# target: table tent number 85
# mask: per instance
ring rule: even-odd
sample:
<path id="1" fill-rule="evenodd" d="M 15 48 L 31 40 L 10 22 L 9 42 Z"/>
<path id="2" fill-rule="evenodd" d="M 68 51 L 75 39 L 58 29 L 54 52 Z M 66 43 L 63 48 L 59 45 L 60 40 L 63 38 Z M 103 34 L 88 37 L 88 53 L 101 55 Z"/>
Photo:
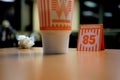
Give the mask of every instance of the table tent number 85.
<path id="1" fill-rule="evenodd" d="M 84 24 L 80 26 L 79 34 L 78 35 L 78 39 L 77 50 L 80 51 L 95 51 L 102 50 L 104 47 L 104 40 L 103 29 L 103 25 L 101 24 Z"/>

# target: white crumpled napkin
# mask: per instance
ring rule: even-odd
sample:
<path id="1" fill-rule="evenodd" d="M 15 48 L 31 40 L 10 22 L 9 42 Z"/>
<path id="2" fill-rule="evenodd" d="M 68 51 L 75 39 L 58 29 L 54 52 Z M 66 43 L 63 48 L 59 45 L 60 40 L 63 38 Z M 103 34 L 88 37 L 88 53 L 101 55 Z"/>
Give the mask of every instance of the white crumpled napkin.
<path id="1" fill-rule="evenodd" d="M 19 35 L 18 37 L 17 35 L 18 45 L 20 48 L 30 48 L 35 44 L 34 41 L 35 41 L 33 36 L 29 37 L 28 37 L 24 35 Z"/>

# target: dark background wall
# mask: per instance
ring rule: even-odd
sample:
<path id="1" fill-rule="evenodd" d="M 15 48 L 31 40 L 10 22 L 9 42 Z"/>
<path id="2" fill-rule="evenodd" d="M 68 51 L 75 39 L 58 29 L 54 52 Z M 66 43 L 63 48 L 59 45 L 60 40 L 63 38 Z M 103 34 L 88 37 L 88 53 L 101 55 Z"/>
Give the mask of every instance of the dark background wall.
<path id="1" fill-rule="evenodd" d="M 84 4 L 85 1 L 89 1 L 87 0 L 80 0 L 80 7 L 79 5 L 80 13 L 80 24 L 95 24 L 102 23 L 104 27 L 105 47 L 111 49 L 119 49 L 120 47 L 120 25 L 120 8 L 117 6 L 120 5 L 120 0 L 88 0 L 93 2 L 98 5 L 97 6 L 93 8 L 89 7 Z M 34 1 L 32 0 L 15 0 L 15 2 L 9 3 L 0 1 L 0 23 L 1 23 L 3 19 L 8 19 L 12 25 L 17 31 L 21 31 L 22 30 L 28 32 L 26 31 L 32 32 L 33 30 L 33 5 Z M 78 32 L 72 32 L 70 36 L 70 43 L 69 47 L 77 47 L 77 44 Z M 86 16 L 82 13 L 84 13 L 84 11 L 90 11 L 92 12 L 92 16 Z M 110 17 L 105 16 L 106 11 L 107 12 L 112 13 L 112 16 Z M 10 11 L 13 10 L 13 12 Z M 28 8 L 25 7 L 27 6 Z M 41 44 L 40 46 L 42 46 Z M 28 16 L 25 16 L 26 15 Z M 28 23 L 25 23 L 26 22 Z M 79 29 L 79 26 L 78 27 Z"/>

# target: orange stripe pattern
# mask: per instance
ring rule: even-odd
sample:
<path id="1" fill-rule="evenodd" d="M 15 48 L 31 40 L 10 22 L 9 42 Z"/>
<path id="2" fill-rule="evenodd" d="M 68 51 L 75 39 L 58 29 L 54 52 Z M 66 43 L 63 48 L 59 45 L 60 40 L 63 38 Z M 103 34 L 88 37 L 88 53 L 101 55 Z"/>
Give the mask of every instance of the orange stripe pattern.
<path id="1" fill-rule="evenodd" d="M 85 25 L 81 25 L 80 27 L 78 39 L 77 50 L 80 51 L 97 51 L 101 49 L 101 43 L 102 39 L 101 41 L 102 36 L 101 38 L 101 32 L 103 31 L 101 31 L 103 27 L 103 25 L 101 24 L 83 24 Z"/>
<path id="2" fill-rule="evenodd" d="M 38 0 L 39 17 L 40 23 L 40 30 L 71 30 L 72 28 L 72 19 L 73 5 L 73 1 L 75 0 Z"/>

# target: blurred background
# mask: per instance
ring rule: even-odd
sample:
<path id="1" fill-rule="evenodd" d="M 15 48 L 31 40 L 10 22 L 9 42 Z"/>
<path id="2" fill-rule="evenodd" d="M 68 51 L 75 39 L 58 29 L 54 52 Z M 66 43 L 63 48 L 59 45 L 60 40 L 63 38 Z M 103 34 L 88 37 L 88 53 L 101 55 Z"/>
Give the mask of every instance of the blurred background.
<path id="1" fill-rule="evenodd" d="M 80 24 L 103 24 L 104 28 L 105 47 L 107 49 L 120 49 L 120 0 L 75 0 L 74 5 L 73 24 L 72 32 L 70 36 L 70 43 L 69 47 L 72 48 L 76 48 L 77 46 L 78 31 Z M 39 29 L 38 9 L 37 6 L 37 0 L 0 0 L 0 22 L 1 26 L 3 25 L 3 21 L 6 20 L 8 20 L 10 24 L 8 25 L 12 26 L 8 29 L 14 34 L 6 33 L 4 32 L 4 28 L 0 30 L 1 35 L 9 34 L 11 34 L 7 36 L 9 40 L 5 39 L 4 40 L 4 36 L 1 37 L 1 40 L 0 45 L 4 45 L 5 46 L 0 46 L 0 48 L 9 47 L 18 47 L 16 37 L 16 35 L 21 35 L 31 36 L 31 35 L 35 36 L 35 45 L 33 46 L 39 47 L 37 46 L 41 47 L 42 45 L 41 37 Z M 2 43 L 5 42 L 6 40 L 6 43 Z"/>

